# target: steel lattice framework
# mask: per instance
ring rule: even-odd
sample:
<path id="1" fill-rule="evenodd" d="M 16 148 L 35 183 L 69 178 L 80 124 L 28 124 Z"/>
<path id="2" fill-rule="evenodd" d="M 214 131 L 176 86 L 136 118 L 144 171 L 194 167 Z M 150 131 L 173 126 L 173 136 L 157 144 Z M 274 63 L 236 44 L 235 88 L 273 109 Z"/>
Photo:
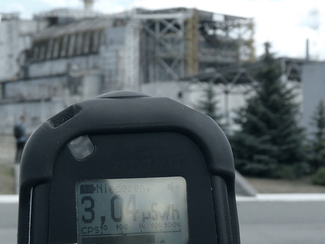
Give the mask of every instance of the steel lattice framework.
<path id="1" fill-rule="evenodd" d="M 195 9 L 177 8 L 175 9 L 167 9 L 152 11 L 140 9 L 135 9 L 130 16 L 131 21 L 135 19 L 139 21 L 139 32 L 141 32 L 140 45 L 140 79 L 145 83 L 173 80 L 190 75 L 194 75 L 212 68 L 216 69 L 244 62 L 255 62 L 255 51 L 253 45 L 254 24 L 252 19 L 226 15 L 217 14 L 210 12 L 202 11 Z"/>
<path id="2" fill-rule="evenodd" d="M 169 80 L 174 80 L 186 74 L 185 68 L 186 46 L 186 42 L 184 38 L 186 20 L 188 17 L 187 13 L 179 14 L 170 13 L 172 14 L 164 14 L 144 15 L 140 15 L 142 26 L 141 51 L 142 65 L 141 69 L 144 83 Z"/>

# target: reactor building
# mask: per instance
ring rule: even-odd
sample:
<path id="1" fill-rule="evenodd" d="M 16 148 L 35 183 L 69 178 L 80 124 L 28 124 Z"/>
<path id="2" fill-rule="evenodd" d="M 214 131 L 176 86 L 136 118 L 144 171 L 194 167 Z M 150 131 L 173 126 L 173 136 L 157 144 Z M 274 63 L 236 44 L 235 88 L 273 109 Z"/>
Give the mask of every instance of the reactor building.
<path id="1" fill-rule="evenodd" d="M 12 133 L 12 125 L 23 114 L 30 132 L 45 120 L 75 102 L 96 96 L 102 93 L 117 90 L 132 90 L 151 94 L 153 89 L 158 91 L 161 89 L 173 96 L 184 99 L 182 92 L 187 89 L 178 84 L 186 76 L 192 83 L 199 74 L 205 74 L 232 67 L 238 67 L 255 61 L 254 38 L 254 26 L 253 19 L 227 15 L 188 8 L 178 8 L 151 10 L 137 8 L 120 13 L 108 15 L 92 11 L 90 1 L 85 1 L 85 10 L 57 9 L 37 14 L 30 20 L 21 20 L 18 14 L 1 14 L 0 33 L 0 116 L 1 120 L 0 133 Z"/>

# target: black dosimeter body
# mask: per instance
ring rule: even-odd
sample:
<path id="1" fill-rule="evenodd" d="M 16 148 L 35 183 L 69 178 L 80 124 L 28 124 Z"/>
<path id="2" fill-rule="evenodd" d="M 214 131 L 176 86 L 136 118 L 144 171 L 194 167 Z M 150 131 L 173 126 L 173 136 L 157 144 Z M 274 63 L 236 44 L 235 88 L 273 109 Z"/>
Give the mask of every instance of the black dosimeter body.
<path id="1" fill-rule="evenodd" d="M 41 125 L 30 138 L 25 148 L 22 159 L 19 210 L 18 244 L 73 244 L 149 244 L 164 243 L 168 244 L 231 243 L 240 244 L 234 185 L 234 169 L 232 153 L 228 142 L 224 134 L 216 123 L 208 117 L 167 98 L 156 98 L 133 92 L 116 92 L 103 95 L 95 99 L 84 101 L 70 106 Z"/>

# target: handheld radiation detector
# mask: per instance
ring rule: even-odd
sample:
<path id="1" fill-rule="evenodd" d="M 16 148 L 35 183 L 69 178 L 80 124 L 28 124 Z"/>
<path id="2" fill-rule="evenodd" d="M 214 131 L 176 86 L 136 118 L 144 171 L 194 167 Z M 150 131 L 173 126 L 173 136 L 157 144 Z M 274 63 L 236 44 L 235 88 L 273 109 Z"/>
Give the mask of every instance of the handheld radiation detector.
<path id="1" fill-rule="evenodd" d="M 207 244 L 240 243 L 234 187 L 234 169 L 233 158 L 230 146 L 224 134 L 216 123 L 208 117 L 167 98 L 156 98 L 133 92 L 115 92 L 105 94 L 95 99 L 84 101 L 70 106 L 41 125 L 30 138 L 25 148 L 22 159 L 19 210 L 18 244 L 75 244 L 156 244 L 160 243 L 173 244 Z"/>

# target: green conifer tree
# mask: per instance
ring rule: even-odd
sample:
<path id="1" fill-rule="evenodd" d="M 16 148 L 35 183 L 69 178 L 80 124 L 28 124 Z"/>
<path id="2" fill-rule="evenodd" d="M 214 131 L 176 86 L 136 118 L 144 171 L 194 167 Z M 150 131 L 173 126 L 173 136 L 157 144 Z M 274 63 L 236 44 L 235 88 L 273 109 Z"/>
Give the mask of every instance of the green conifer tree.
<path id="1" fill-rule="evenodd" d="M 312 172 L 316 172 L 319 168 L 324 167 L 325 167 L 325 107 L 324 102 L 325 101 L 321 100 L 318 105 L 316 109 L 315 114 L 312 118 L 312 125 L 316 126 L 316 130 L 313 134 L 313 136 L 309 144 L 310 151 L 309 162 L 310 167 Z"/>
<path id="2" fill-rule="evenodd" d="M 247 106 L 239 111 L 236 121 L 240 126 L 241 130 L 237 132 L 230 138 L 234 153 L 236 169 L 245 175 L 276 178 L 294 178 L 300 175 L 306 166 L 305 159 L 305 149 L 303 143 L 304 138 L 303 129 L 298 126 L 296 119 L 298 111 L 298 107 L 293 101 L 295 96 L 292 90 L 288 89 L 280 80 L 281 72 L 280 67 L 269 50 L 270 45 L 266 43 L 262 69 L 257 73 L 256 79 L 260 82 L 256 89 L 256 95 L 247 100 Z"/>
<path id="3" fill-rule="evenodd" d="M 217 95 L 214 89 L 214 86 L 212 82 L 211 82 L 207 84 L 207 88 L 206 86 L 203 91 L 203 95 L 196 106 L 195 106 L 197 110 L 209 116 L 221 127 L 223 127 L 222 121 L 221 121 L 223 116 L 219 114 L 218 113 L 218 104 Z"/>

